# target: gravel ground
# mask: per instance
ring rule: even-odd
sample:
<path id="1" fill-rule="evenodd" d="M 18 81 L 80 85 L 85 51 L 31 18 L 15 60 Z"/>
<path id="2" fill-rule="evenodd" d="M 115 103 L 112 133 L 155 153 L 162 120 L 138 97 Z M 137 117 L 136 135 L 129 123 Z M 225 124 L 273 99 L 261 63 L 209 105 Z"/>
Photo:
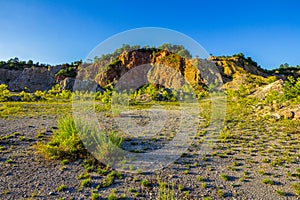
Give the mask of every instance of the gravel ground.
<path id="1" fill-rule="evenodd" d="M 116 178 L 111 186 L 98 188 L 96 187 L 106 177 L 92 171 L 92 184 L 88 187 L 81 187 L 78 176 L 85 171 L 82 160 L 77 160 L 64 165 L 59 161 L 47 160 L 35 153 L 34 144 L 44 138 L 38 138 L 37 133 L 44 131 L 47 139 L 56 128 L 57 114 L 51 114 L 26 117 L 0 118 L 0 136 L 10 136 L 5 139 L 0 140 L 0 199 L 30 199 L 90 199 L 93 191 L 99 193 L 101 199 L 107 199 L 108 195 L 115 189 L 116 195 L 125 199 L 156 199 L 159 192 L 159 180 L 175 186 L 175 195 L 177 199 L 202 199 L 207 196 L 213 199 L 296 199 L 300 199 L 295 193 L 290 184 L 300 182 L 299 177 L 287 176 L 287 172 L 293 172 L 300 167 L 299 159 L 283 166 L 270 167 L 268 163 L 261 162 L 269 155 L 263 156 L 254 150 L 256 146 L 249 148 L 237 147 L 221 144 L 213 148 L 213 152 L 203 156 L 200 151 L 199 141 L 194 141 L 192 146 L 177 160 L 163 169 L 147 173 L 121 173 L 123 178 Z M 274 181 L 273 185 L 262 184 L 263 178 L 268 178 Z M 285 191 L 285 196 L 277 195 L 276 190 Z M 67 187 L 62 191 L 58 191 L 58 187 L 63 184 Z M 262 167 L 266 170 L 266 175 L 257 171 Z M 143 150 L 148 151 L 152 143 Z M 147 184 L 140 184 L 145 178 Z M 146 123 L 147 119 L 142 118 L 142 122 Z M 228 178 L 221 178 L 223 173 Z M 175 119 L 170 123 L 178 123 Z M 295 153 L 299 155 L 299 148 Z M 253 131 L 252 136 L 258 133 Z"/>

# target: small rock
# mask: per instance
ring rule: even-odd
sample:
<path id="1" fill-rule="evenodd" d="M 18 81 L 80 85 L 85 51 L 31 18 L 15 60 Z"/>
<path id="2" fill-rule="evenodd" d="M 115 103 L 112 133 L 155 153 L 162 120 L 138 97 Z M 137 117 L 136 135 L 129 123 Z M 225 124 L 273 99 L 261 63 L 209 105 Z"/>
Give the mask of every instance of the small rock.
<path id="1" fill-rule="evenodd" d="M 294 117 L 294 112 L 289 110 L 287 110 L 283 112 L 283 117 L 286 119 L 293 119 Z"/>
<path id="2" fill-rule="evenodd" d="M 276 120 L 279 120 L 281 117 L 281 115 L 277 113 L 275 113 L 271 116 Z"/>

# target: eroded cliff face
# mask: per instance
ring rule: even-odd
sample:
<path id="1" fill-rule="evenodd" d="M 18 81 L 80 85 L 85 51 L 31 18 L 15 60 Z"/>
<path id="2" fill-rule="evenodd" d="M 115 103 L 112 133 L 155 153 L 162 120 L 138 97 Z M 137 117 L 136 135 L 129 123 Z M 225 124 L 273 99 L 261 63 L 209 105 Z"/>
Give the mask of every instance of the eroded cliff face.
<path id="1" fill-rule="evenodd" d="M 241 57 L 236 56 L 226 57 L 214 56 L 210 56 L 209 60 L 214 62 L 217 65 L 225 83 L 233 80 L 233 78 L 239 75 L 245 74 L 247 73 L 260 76 L 267 77 L 268 75 L 261 71 L 255 66 L 251 63 L 248 62 L 248 61 Z"/>
<path id="2" fill-rule="evenodd" d="M 133 88 L 150 82 L 161 85 L 167 88 L 177 88 L 187 83 L 194 87 L 200 89 L 214 82 L 225 83 L 225 88 L 238 88 L 239 85 L 246 84 L 245 80 L 251 75 L 262 79 L 269 76 L 274 75 L 279 79 L 286 79 L 289 74 L 292 74 L 295 78 L 300 76 L 300 70 L 282 74 L 269 74 L 259 68 L 253 61 L 240 56 L 232 56 L 228 57 L 220 56 L 212 56 L 207 60 L 195 58 L 189 60 L 166 50 L 152 49 L 140 49 L 127 52 L 123 52 L 120 56 L 92 64 L 82 64 L 77 73 L 77 85 L 84 86 L 83 88 L 91 89 L 96 84 L 103 88 L 109 85 L 116 85 L 120 80 L 119 84 L 129 88 Z M 42 91 L 51 89 L 56 84 L 60 84 L 62 89 L 72 90 L 75 82 L 75 78 L 58 75 L 59 70 L 64 69 L 63 65 L 47 67 L 26 68 L 21 70 L 0 69 L 0 83 L 7 84 L 10 91 L 21 91 L 26 89 L 31 92 L 38 90 Z"/>
<path id="3" fill-rule="evenodd" d="M 123 52 L 115 62 L 106 67 L 106 68 L 100 65 L 99 68 L 103 67 L 103 71 L 101 69 L 96 77 L 96 81 L 101 87 L 105 87 L 109 84 L 115 84 L 120 80 L 126 82 L 125 80 L 131 81 L 135 80 L 137 82 L 131 84 L 136 84 L 140 85 L 143 81 L 139 79 L 145 79 L 150 82 L 158 84 L 168 88 L 176 88 L 183 84 L 186 82 L 193 86 L 196 85 L 203 85 L 204 81 L 201 76 L 200 71 L 188 60 L 176 54 L 169 52 L 165 50 L 155 51 L 139 50 L 135 50 L 130 52 Z"/>
<path id="4" fill-rule="evenodd" d="M 63 67 L 59 66 L 54 66 L 56 67 L 51 67 L 45 68 L 47 67 L 31 68 L 26 68 L 22 70 L 18 70 L 0 69 L 0 82 L 8 85 L 8 89 L 12 91 L 21 91 L 25 89 L 31 92 L 33 92 L 38 90 L 45 91 L 43 90 L 48 90 L 57 83 L 56 81 L 55 74 Z"/>

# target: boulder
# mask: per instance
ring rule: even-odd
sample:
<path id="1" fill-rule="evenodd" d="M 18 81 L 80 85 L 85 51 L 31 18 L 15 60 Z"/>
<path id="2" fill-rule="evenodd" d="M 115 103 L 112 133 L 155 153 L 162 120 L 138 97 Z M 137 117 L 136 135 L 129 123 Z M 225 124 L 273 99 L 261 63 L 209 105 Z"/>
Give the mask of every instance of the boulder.
<path id="1" fill-rule="evenodd" d="M 253 96 L 260 99 L 264 100 L 269 92 L 271 91 L 275 91 L 279 93 L 283 93 L 283 84 L 284 84 L 283 80 L 279 79 L 281 80 L 278 80 L 272 83 L 260 88 L 255 92 L 254 93 L 252 96 Z"/>

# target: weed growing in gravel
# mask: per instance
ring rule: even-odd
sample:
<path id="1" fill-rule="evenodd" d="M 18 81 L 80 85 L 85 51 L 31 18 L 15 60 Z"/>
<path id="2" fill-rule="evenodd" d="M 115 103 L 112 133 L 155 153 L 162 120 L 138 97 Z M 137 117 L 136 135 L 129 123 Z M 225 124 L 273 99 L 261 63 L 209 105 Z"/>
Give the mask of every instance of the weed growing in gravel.
<path id="1" fill-rule="evenodd" d="M 114 176 L 109 174 L 109 175 L 104 178 L 101 185 L 104 187 L 108 187 L 113 184 L 114 180 Z"/>
<path id="2" fill-rule="evenodd" d="M 77 179 L 78 177 L 79 180 L 86 179 L 90 178 L 92 176 L 88 173 L 81 173 L 82 174 L 78 175 Z"/>
<path id="3" fill-rule="evenodd" d="M 184 186 L 181 184 L 178 185 L 178 190 L 181 191 L 183 191 L 184 190 Z"/>
<path id="4" fill-rule="evenodd" d="M 286 196 L 286 193 L 280 190 L 276 190 L 276 193 L 281 196 Z"/>
<path id="5" fill-rule="evenodd" d="M 174 185 L 173 183 L 171 187 L 168 183 L 162 182 L 158 180 L 159 187 L 158 200 L 175 200 L 175 194 Z"/>
<path id="6" fill-rule="evenodd" d="M 81 186 L 84 187 L 89 187 L 90 186 L 92 181 L 91 180 L 90 178 L 86 179 L 83 179 L 81 182 Z"/>
<path id="7" fill-rule="evenodd" d="M 106 175 L 110 172 L 106 169 L 98 168 L 97 171 L 98 174 L 102 175 Z"/>
<path id="8" fill-rule="evenodd" d="M 13 163 L 13 160 L 12 159 L 8 159 L 4 162 L 8 164 Z"/>
<path id="9" fill-rule="evenodd" d="M 200 182 L 204 181 L 205 179 L 205 178 L 201 176 L 197 176 L 196 179 Z"/>
<path id="10" fill-rule="evenodd" d="M 292 184 L 293 189 L 294 188 L 296 195 L 300 196 L 300 183 L 295 183 L 297 184 Z"/>
<path id="11" fill-rule="evenodd" d="M 114 188 L 109 195 L 108 198 L 108 200 L 117 200 L 118 198 L 115 193 L 116 191 Z"/>
<path id="12" fill-rule="evenodd" d="M 221 174 L 220 177 L 222 180 L 227 181 L 229 180 L 229 177 L 225 174 Z"/>
<path id="13" fill-rule="evenodd" d="M 225 197 L 225 193 L 220 189 L 217 190 L 217 195 L 220 197 Z"/>
<path id="14" fill-rule="evenodd" d="M 92 200 L 96 200 L 100 198 L 100 197 L 99 193 L 92 192 L 91 194 L 91 198 Z"/>
<path id="15" fill-rule="evenodd" d="M 69 163 L 69 160 L 67 159 L 63 159 L 60 163 L 62 164 L 60 165 L 65 165 Z"/>
<path id="16" fill-rule="evenodd" d="M 145 187 L 149 186 L 149 181 L 145 179 L 144 178 L 141 182 L 141 185 Z"/>
<path id="17" fill-rule="evenodd" d="M 269 179 L 264 179 L 263 178 L 262 183 L 270 185 L 274 185 L 275 184 L 273 180 Z"/>
<path id="18" fill-rule="evenodd" d="M 64 191 L 66 189 L 66 185 L 65 184 L 61 184 L 57 189 L 58 192 Z"/>
<path id="19" fill-rule="evenodd" d="M 74 119 L 72 117 L 68 116 L 66 117 L 60 118 L 58 121 L 58 130 L 54 132 L 49 142 L 45 144 L 46 143 L 37 142 L 36 147 L 36 148 L 38 152 L 43 154 L 46 158 L 55 159 L 68 158 L 72 158 L 77 157 L 81 155 L 85 155 L 86 151 L 81 141 L 76 128 Z"/>

